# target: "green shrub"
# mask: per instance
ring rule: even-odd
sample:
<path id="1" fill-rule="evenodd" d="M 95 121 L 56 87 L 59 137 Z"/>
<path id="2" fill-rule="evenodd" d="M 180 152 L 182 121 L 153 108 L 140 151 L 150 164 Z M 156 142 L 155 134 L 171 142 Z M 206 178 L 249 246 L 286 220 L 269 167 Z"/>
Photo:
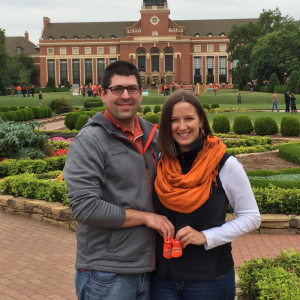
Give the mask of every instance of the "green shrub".
<path id="1" fill-rule="evenodd" d="M 296 117 L 292 116 L 286 116 L 282 118 L 281 125 L 281 135 L 284 136 L 298 136 L 300 133 L 300 123 L 298 119 Z"/>
<path id="2" fill-rule="evenodd" d="M 52 117 L 53 112 L 51 108 L 49 107 L 45 107 L 46 109 L 46 113 L 47 111 L 46 116 L 48 117 Z"/>
<path id="3" fill-rule="evenodd" d="M 267 88 L 267 92 L 269 93 L 273 93 L 274 91 L 274 87 L 277 85 L 279 85 L 279 81 L 277 77 L 276 73 L 273 73 L 270 78 L 269 81 Z"/>
<path id="4" fill-rule="evenodd" d="M 41 111 L 39 107 L 32 106 L 28 107 L 33 111 L 34 117 L 34 119 L 41 119 Z"/>
<path id="5" fill-rule="evenodd" d="M 27 107 L 24 106 L 19 106 L 19 109 L 23 109 Z"/>
<path id="6" fill-rule="evenodd" d="M 24 120 L 24 118 L 22 112 L 19 110 L 15 111 L 16 115 L 17 113 L 18 120 L 19 122 L 23 122 Z"/>
<path id="7" fill-rule="evenodd" d="M 245 91 L 249 91 L 250 89 L 248 85 L 244 85 L 246 86 L 243 86 L 242 90 Z"/>
<path id="8" fill-rule="evenodd" d="M 0 107 L 0 112 L 5 112 L 10 111 L 9 107 Z"/>
<path id="9" fill-rule="evenodd" d="M 202 105 L 205 110 L 206 108 L 209 112 L 210 109 L 210 105 L 207 103 L 203 103 Z"/>
<path id="10" fill-rule="evenodd" d="M 219 108 L 219 104 L 216 102 L 215 102 L 211 104 L 211 109 Z"/>
<path id="11" fill-rule="evenodd" d="M 138 110 L 138 112 L 142 113 L 143 112 L 143 108 L 140 106 Z"/>
<path id="12" fill-rule="evenodd" d="M 100 107 L 103 107 L 103 101 L 101 99 L 97 99 L 95 98 L 93 99 L 92 99 L 84 101 L 84 108 Z"/>
<path id="13" fill-rule="evenodd" d="M 18 121 L 16 113 L 13 111 L 8 111 L 3 113 L 5 114 L 7 120 L 10 121 L 15 121 L 16 123 L 17 119 Z"/>
<path id="14" fill-rule="evenodd" d="M 68 80 L 65 80 L 64 85 L 66 88 L 70 89 L 71 87 L 71 85 Z"/>
<path id="15" fill-rule="evenodd" d="M 80 112 L 71 112 L 67 114 L 64 121 L 64 125 L 69 129 L 71 130 L 75 129 L 75 125 L 78 118 L 81 114 Z"/>
<path id="16" fill-rule="evenodd" d="M 12 106 L 8 109 L 11 111 L 17 111 L 18 109 L 18 107 L 16 106 Z"/>
<path id="17" fill-rule="evenodd" d="M 19 111 L 22 113 L 24 121 L 27 121 L 28 119 L 28 113 L 26 109 L 20 109 Z"/>
<path id="18" fill-rule="evenodd" d="M 92 108 L 91 111 L 100 112 L 107 110 L 106 109 L 106 107 L 95 107 L 97 108 Z"/>
<path id="19" fill-rule="evenodd" d="M 49 105 L 48 105 L 54 113 L 59 114 L 66 113 L 72 111 L 73 109 L 72 105 L 64 98 L 60 98 L 58 99 L 52 99 Z"/>
<path id="20" fill-rule="evenodd" d="M 145 106 L 143 109 L 143 112 L 144 116 L 147 112 L 151 112 L 151 108 L 149 106 Z"/>
<path id="21" fill-rule="evenodd" d="M 0 112 L 0 119 L 2 119 L 5 123 L 7 120 L 7 119 L 4 113 L 2 112 Z"/>
<path id="22" fill-rule="evenodd" d="M 84 114 L 81 114 L 77 119 L 76 123 L 75 124 L 75 129 L 77 130 L 81 130 L 82 127 L 88 122 L 89 116 Z"/>
<path id="23" fill-rule="evenodd" d="M 144 115 L 138 111 L 136 114 L 136 115 L 140 117 L 144 117 Z"/>
<path id="24" fill-rule="evenodd" d="M 260 117 L 254 121 L 254 129 L 256 134 L 261 135 L 272 135 L 278 133 L 278 126 L 274 119 L 273 119 L 270 117 Z"/>
<path id="25" fill-rule="evenodd" d="M 159 124 L 159 120 L 160 120 L 158 115 L 154 114 L 148 114 L 150 115 L 146 115 L 144 119 L 149 122 L 153 124 Z"/>
<path id="26" fill-rule="evenodd" d="M 284 189 L 294 189 L 292 188 L 300 189 L 300 181 L 298 180 L 284 180 L 280 179 L 280 180 L 261 179 L 249 178 L 249 180 L 251 184 L 252 187 L 259 188 L 268 188 L 270 184 L 271 184 L 276 187 Z"/>
<path id="27" fill-rule="evenodd" d="M 248 153 L 256 153 L 261 152 L 270 151 L 274 150 L 274 147 L 270 145 L 255 145 L 257 146 L 241 147 L 229 148 L 225 151 L 229 154 L 236 155 Z"/>
<path id="28" fill-rule="evenodd" d="M 299 79 L 300 79 L 300 76 L 298 71 L 293 71 L 289 77 L 289 79 L 287 89 L 288 91 L 289 89 L 290 93 L 297 93 L 298 91 L 297 87 Z"/>
<path id="29" fill-rule="evenodd" d="M 247 176 L 259 176 L 263 177 L 275 175 L 293 174 L 300 174 L 300 168 L 290 168 L 288 169 L 281 169 L 274 171 L 276 170 L 250 170 L 246 171 Z"/>
<path id="30" fill-rule="evenodd" d="M 39 109 L 40 113 L 40 119 L 42 119 L 46 117 L 45 114 L 44 108 L 43 110 L 41 106 Z"/>
<path id="31" fill-rule="evenodd" d="M 47 88 L 51 88 L 55 93 L 55 89 L 56 85 L 55 87 L 55 82 L 53 78 L 54 77 L 49 76 L 48 81 L 46 85 Z"/>
<path id="32" fill-rule="evenodd" d="M 27 112 L 28 120 L 33 120 L 34 119 L 34 115 L 33 110 L 29 108 L 25 108 L 26 112 Z"/>
<path id="33" fill-rule="evenodd" d="M 274 91 L 277 91 L 277 93 L 284 94 L 286 93 L 287 89 L 287 85 L 275 85 L 274 87 Z"/>
<path id="34" fill-rule="evenodd" d="M 213 127 L 214 132 L 219 133 L 228 133 L 230 130 L 230 124 L 229 120 L 225 115 L 221 114 L 219 115 L 217 115 L 213 120 L 213 124 L 212 129 Z"/>
<path id="35" fill-rule="evenodd" d="M 234 133 L 239 134 L 247 134 L 253 131 L 253 126 L 249 117 L 245 115 L 240 115 L 234 119 L 233 129 Z"/>
<path id="36" fill-rule="evenodd" d="M 267 88 L 269 87 L 265 86 L 261 86 L 261 87 L 260 91 L 266 93 L 268 92 Z"/>
<path id="37" fill-rule="evenodd" d="M 279 157 L 297 164 L 300 164 L 300 143 L 289 143 L 291 144 L 287 144 L 279 146 L 279 151 L 278 153 Z"/>
<path id="38" fill-rule="evenodd" d="M 156 114 L 162 110 L 160 105 L 156 105 L 154 108 L 154 113 Z"/>
<path id="39" fill-rule="evenodd" d="M 255 137 L 240 138 L 228 139 L 223 141 L 223 142 L 227 147 L 228 148 L 243 147 L 247 147 L 261 145 L 272 145 L 273 140 L 269 137 L 259 137 L 255 136 Z M 219 133 L 218 136 L 220 135 Z"/>

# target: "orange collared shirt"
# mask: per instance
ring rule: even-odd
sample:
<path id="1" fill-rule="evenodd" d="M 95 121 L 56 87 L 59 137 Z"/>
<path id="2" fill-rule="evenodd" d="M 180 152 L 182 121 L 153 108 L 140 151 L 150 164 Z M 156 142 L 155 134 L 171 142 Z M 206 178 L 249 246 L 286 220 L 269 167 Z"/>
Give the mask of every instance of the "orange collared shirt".
<path id="1" fill-rule="evenodd" d="M 127 138 L 128 138 L 136 144 L 139 151 L 142 155 L 144 154 L 143 145 L 142 139 L 143 133 L 141 129 L 139 121 L 135 114 L 134 119 L 134 123 L 135 125 L 134 132 L 131 131 L 125 128 L 118 123 L 111 115 L 108 111 L 107 108 L 104 113 L 104 116 L 112 123 L 124 133 Z"/>

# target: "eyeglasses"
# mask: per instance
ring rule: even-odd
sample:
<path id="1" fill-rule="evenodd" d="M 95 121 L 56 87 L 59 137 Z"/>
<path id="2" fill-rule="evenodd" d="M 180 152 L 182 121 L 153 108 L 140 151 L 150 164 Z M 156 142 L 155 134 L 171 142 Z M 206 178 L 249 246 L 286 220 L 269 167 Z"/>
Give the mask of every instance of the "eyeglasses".
<path id="1" fill-rule="evenodd" d="M 124 92 L 125 88 L 129 94 L 135 94 L 139 93 L 140 89 L 140 87 L 135 85 L 131 85 L 133 86 L 126 86 L 128 87 L 121 86 L 117 86 L 109 87 L 106 89 L 110 89 L 113 94 L 122 94 Z"/>

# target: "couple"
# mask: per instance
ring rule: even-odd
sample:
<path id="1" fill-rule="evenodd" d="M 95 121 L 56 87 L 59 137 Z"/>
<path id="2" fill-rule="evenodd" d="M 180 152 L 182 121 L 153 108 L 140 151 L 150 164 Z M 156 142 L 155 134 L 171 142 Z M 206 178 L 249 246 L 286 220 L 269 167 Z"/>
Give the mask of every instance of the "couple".
<path id="1" fill-rule="evenodd" d="M 125 61 L 117 61 L 107 66 L 102 76 L 101 97 L 107 108 L 105 112 L 100 112 L 90 119 L 71 143 L 63 174 L 68 184 L 68 193 L 74 217 L 77 222 L 77 251 L 75 283 L 77 297 L 81 300 L 150 300 L 234 299 L 235 284 L 230 242 L 242 235 L 257 228 L 260 223 L 259 211 L 248 180 L 243 168 L 234 157 L 226 154 L 226 146 L 216 137 L 212 135 L 206 115 L 198 99 L 193 94 L 183 90 L 173 93 L 165 102 L 161 115 L 160 132 L 156 131 L 156 126 L 135 116 L 142 101 L 141 77 L 135 66 Z M 180 254 L 167 259 L 163 255 L 164 241 L 174 239 L 183 248 Z M 237 219 L 225 223 L 228 202 L 233 206 Z"/>

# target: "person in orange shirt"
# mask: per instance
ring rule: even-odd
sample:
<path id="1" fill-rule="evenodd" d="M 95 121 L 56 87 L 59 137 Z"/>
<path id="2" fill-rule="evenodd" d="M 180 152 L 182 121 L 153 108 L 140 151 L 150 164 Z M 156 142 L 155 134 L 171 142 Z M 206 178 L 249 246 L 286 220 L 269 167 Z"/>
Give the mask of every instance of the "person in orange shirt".
<path id="1" fill-rule="evenodd" d="M 17 97 L 20 97 L 21 93 L 21 88 L 19 84 L 16 89 L 17 89 Z"/>
<path id="2" fill-rule="evenodd" d="M 217 86 L 216 83 L 213 83 L 213 89 L 216 97 L 217 90 Z"/>

